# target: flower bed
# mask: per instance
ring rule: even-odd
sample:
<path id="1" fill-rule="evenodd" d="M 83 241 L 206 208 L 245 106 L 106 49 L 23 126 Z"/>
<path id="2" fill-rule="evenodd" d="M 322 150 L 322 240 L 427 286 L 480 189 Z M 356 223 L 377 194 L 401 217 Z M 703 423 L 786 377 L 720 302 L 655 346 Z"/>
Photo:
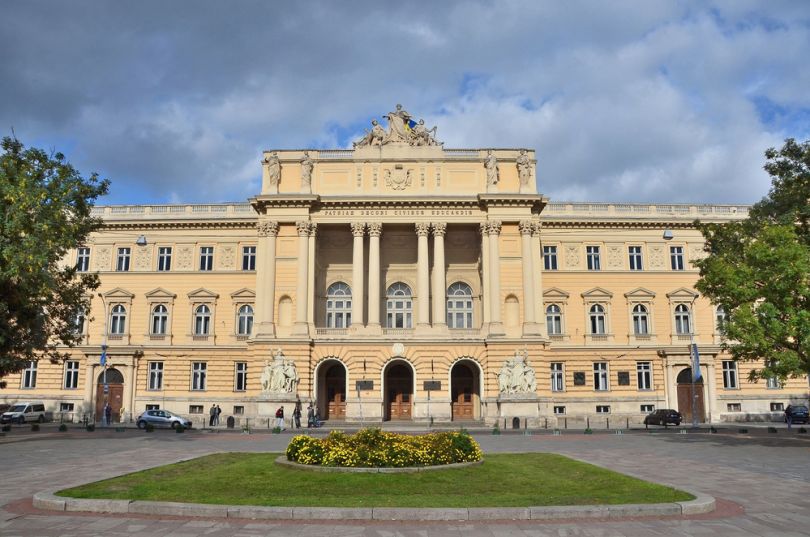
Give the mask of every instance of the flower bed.
<path id="1" fill-rule="evenodd" d="M 367 428 L 351 436 L 339 431 L 333 431 L 325 438 L 321 439 L 303 435 L 293 437 L 286 450 L 287 460 L 307 465 L 316 465 L 336 467 L 373 468 L 396 468 L 443 465 L 482 460 L 482 453 L 477 443 L 466 431 L 433 433 L 422 435 L 408 435 L 385 432 L 375 428 Z"/>

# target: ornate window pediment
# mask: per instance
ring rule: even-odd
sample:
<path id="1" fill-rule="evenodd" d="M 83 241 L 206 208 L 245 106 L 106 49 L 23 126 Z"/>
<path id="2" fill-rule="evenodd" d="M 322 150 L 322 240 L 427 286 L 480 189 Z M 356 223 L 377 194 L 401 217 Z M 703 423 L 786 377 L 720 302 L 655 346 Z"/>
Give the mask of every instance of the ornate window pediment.
<path id="1" fill-rule="evenodd" d="M 124 289 L 117 287 L 103 294 L 104 298 L 108 300 L 108 302 L 111 300 L 127 301 L 131 301 L 135 296 L 134 294 Z"/>
<path id="2" fill-rule="evenodd" d="M 652 291 L 643 287 L 639 287 L 628 292 L 623 295 L 630 301 L 650 301 L 655 298 L 656 294 Z"/>
<path id="3" fill-rule="evenodd" d="M 200 300 L 204 301 L 209 300 L 214 300 L 218 298 L 218 294 L 204 288 L 199 288 L 195 290 L 188 293 L 188 298 L 196 300 Z"/>
<path id="4" fill-rule="evenodd" d="M 543 296 L 544 302 L 557 302 L 566 303 L 570 295 L 566 292 L 556 287 L 553 287 L 548 289 L 543 292 Z"/>
<path id="5" fill-rule="evenodd" d="M 255 300 L 256 293 L 252 290 L 247 288 L 242 288 L 230 294 L 230 297 L 235 301 L 251 301 Z"/>
<path id="6" fill-rule="evenodd" d="M 593 301 L 610 300 L 613 296 L 612 292 L 600 287 L 596 287 L 584 292 L 580 295 L 586 300 Z"/>
<path id="7" fill-rule="evenodd" d="M 701 295 L 693 290 L 683 287 L 681 287 L 671 292 L 666 295 L 670 300 L 672 302 L 691 302 Z"/>
<path id="8" fill-rule="evenodd" d="M 168 291 L 165 289 L 159 287 L 145 294 L 146 298 L 153 301 L 156 300 L 171 300 L 175 299 L 177 295 Z"/>

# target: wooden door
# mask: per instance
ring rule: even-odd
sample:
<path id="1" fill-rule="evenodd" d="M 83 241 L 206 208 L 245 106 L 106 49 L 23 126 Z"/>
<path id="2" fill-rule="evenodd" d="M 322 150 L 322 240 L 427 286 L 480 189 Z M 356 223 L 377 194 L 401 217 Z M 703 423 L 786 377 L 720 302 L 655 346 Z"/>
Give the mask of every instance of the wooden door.
<path id="1" fill-rule="evenodd" d="M 682 415 L 685 423 L 690 423 L 693 421 L 692 414 L 692 406 L 691 402 L 692 394 L 692 389 L 691 384 L 687 384 L 679 383 L 677 387 L 678 399 L 678 410 Z M 703 383 L 695 383 L 695 408 L 697 416 L 697 421 L 702 424 L 705 420 L 704 402 L 703 391 Z"/>
<path id="2" fill-rule="evenodd" d="M 327 409 L 325 419 L 340 420 L 345 418 L 346 409 L 345 378 L 341 377 L 327 377 L 326 381 L 327 399 Z"/>
<path id="3" fill-rule="evenodd" d="M 411 384 L 410 379 L 389 379 L 388 397 L 389 403 L 389 419 L 394 420 L 411 419 Z"/>
<path id="4" fill-rule="evenodd" d="M 474 407 L 473 400 L 474 384 L 472 376 L 467 378 L 453 378 L 452 408 L 452 420 L 470 420 L 474 419 Z"/>
<path id="5" fill-rule="evenodd" d="M 113 422 L 119 422 L 120 410 L 123 405 L 123 384 L 108 384 L 109 388 L 109 392 L 107 395 L 107 399 L 111 407 L 111 417 Z M 96 411 L 96 421 L 101 421 L 104 409 L 105 396 L 104 391 L 104 385 L 100 382 L 97 386 Z"/>

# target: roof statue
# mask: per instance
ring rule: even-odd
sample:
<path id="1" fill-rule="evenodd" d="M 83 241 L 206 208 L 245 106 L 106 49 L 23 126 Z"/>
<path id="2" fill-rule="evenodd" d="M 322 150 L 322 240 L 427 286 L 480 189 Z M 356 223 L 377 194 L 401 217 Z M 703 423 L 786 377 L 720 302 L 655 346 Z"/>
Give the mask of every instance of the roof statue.
<path id="1" fill-rule="evenodd" d="M 417 146 L 437 146 L 442 144 L 435 139 L 437 127 L 427 128 L 423 119 L 417 121 L 403 108 L 401 104 L 397 104 L 395 110 L 383 116 L 389 122 L 387 131 L 374 118 L 371 122 L 372 126 L 371 130 L 366 129 L 366 134 L 354 143 L 354 147 L 379 146 L 390 144 Z"/>

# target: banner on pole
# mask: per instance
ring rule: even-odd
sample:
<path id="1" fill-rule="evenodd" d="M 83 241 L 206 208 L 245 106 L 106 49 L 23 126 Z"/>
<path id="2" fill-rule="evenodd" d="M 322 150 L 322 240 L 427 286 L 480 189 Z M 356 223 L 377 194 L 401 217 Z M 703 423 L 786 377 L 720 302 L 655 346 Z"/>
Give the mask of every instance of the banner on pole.
<path id="1" fill-rule="evenodd" d="M 693 378 L 693 382 L 699 381 L 702 377 L 700 369 L 700 358 L 697 344 L 693 342 L 690 346 L 691 362 L 692 374 Z"/>
<path id="2" fill-rule="evenodd" d="M 100 364 L 101 366 L 105 366 L 106 365 L 107 357 L 106 350 L 104 350 L 101 355 L 100 358 Z"/>

